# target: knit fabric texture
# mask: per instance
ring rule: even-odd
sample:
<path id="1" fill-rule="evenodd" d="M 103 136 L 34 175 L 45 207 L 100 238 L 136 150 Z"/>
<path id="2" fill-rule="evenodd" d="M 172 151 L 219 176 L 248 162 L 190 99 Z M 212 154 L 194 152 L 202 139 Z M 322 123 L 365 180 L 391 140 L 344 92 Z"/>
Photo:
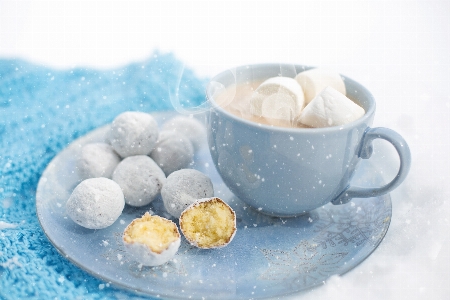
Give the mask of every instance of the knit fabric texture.
<path id="1" fill-rule="evenodd" d="M 92 276 L 75 266 L 59 254 L 50 243 L 41 228 L 36 215 L 35 196 L 39 178 L 51 159 L 75 139 L 97 127 L 110 122 L 120 113 L 127 110 L 150 112 L 154 111 L 173 110 L 168 91 L 177 92 L 182 105 L 196 106 L 205 101 L 204 91 L 206 80 L 197 77 L 192 70 L 182 68 L 182 63 L 172 54 L 155 51 L 147 61 L 109 70 L 100 70 L 81 68 L 57 70 L 15 59 L 0 59 L 0 299 L 126 299 L 143 297 L 132 292 L 115 287 Z"/>

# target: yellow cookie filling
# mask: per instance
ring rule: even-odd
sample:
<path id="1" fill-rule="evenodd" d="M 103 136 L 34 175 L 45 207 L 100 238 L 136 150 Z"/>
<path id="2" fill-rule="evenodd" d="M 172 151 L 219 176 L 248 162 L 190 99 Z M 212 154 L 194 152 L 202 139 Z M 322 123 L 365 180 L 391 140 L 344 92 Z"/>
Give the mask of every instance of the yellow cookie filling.
<path id="1" fill-rule="evenodd" d="M 200 248 L 213 248 L 222 247 L 228 244 L 232 239 L 236 231 L 236 217 L 234 211 L 224 202 L 219 198 L 215 197 L 208 199 L 199 201 L 188 207 L 180 216 L 180 228 L 187 240 L 192 244 Z"/>
<path id="2" fill-rule="evenodd" d="M 180 238 L 180 235 L 174 222 L 156 215 L 152 216 L 147 212 L 143 217 L 133 220 L 124 231 L 123 240 L 127 243 L 138 243 L 147 245 L 153 253 L 160 253 L 167 249 L 171 243 Z"/>

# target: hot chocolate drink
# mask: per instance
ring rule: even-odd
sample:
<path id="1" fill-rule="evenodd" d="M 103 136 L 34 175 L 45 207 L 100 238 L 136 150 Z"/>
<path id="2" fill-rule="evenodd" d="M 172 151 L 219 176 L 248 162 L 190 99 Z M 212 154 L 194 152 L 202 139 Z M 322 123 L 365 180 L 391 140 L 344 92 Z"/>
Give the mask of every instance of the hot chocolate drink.
<path id="1" fill-rule="evenodd" d="M 261 124 L 273 126 L 292 128 L 304 128 L 327 127 L 345 124 L 358 118 L 364 114 L 364 110 L 359 105 L 356 101 L 351 100 L 343 94 L 329 87 L 324 89 L 313 99 L 308 103 L 303 104 L 302 100 L 294 104 L 289 103 L 289 100 L 293 100 L 283 88 L 275 86 L 273 94 L 269 96 L 258 93 L 263 85 L 264 80 L 255 80 L 230 85 L 214 96 L 215 102 L 228 112 L 247 120 Z M 268 105 L 264 106 L 268 101 L 260 103 L 266 99 L 272 102 Z M 277 79 L 283 77 L 275 77 L 270 80 Z M 301 97 L 304 97 L 300 87 Z"/>
<path id="2" fill-rule="evenodd" d="M 215 102 L 228 112 L 245 119 L 251 121 L 261 124 L 284 127 L 302 127 L 307 128 L 308 126 L 292 121 L 294 120 L 289 121 L 281 119 L 275 119 L 266 117 L 258 116 L 252 113 L 250 101 L 253 93 L 261 84 L 265 80 L 257 80 L 238 84 L 232 84 L 216 96 L 215 97 Z"/>

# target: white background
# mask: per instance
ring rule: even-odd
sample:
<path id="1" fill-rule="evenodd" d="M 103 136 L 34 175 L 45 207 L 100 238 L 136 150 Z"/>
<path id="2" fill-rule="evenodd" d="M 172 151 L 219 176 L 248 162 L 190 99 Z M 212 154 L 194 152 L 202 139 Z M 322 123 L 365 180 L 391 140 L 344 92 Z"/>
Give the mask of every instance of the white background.
<path id="1" fill-rule="evenodd" d="M 61 69 L 77 66 L 111 68 L 147 59 L 154 49 L 173 52 L 200 76 L 210 76 L 225 69 L 240 65 L 261 62 L 284 62 L 328 67 L 359 81 L 371 90 L 377 100 L 377 113 L 374 126 L 390 127 L 403 135 L 411 147 L 413 162 L 409 178 L 391 195 L 393 200 L 393 216 L 391 226 L 385 239 L 379 248 L 356 269 L 342 277 L 331 278 L 325 285 L 301 296 L 306 299 L 450 299 L 450 209 L 449 198 L 450 160 L 450 1 L 380 1 L 206 1 L 202 2 L 138 1 L 0 1 L 0 58 L 19 58 Z M 396 172 L 396 158 L 387 154 L 386 159 L 392 160 L 392 170 L 386 170 L 387 178 Z"/>

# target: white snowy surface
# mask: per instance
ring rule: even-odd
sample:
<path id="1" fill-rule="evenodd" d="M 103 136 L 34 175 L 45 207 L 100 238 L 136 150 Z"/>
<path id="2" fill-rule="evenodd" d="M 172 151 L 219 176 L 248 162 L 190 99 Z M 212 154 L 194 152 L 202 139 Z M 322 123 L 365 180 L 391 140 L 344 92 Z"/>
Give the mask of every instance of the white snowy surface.
<path id="1" fill-rule="evenodd" d="M 221 1 L 187 2 L 153 1 L 0 1 L 0 58 L 17 57 L 59 68 L 78 66 L 108 68 L 146 59 L 154 49 L 173 52 L 201 76 L 211 76 L 225 69 L 240 65 L 264 62 L 284 62 L 329 67 L 360 82 L 373 93 L 377 101 L 377 110 L 374 126 L 385 126 L 397 131 L 408 141 L 412 152 L 412 166 L 408 179 L 392 194 L 393 214 L 391 226 L 382 244 L 366 261 L 344 276 L 330 279 L 325 285 L 307 293 L 290 297 L 308 299 L 448 299 L 450 292 L 450 206 L 449 201 L 450 159 L 450 1 L 419 0 L 337 1 Z M 387 179 L 392 178 L 398 165 L 396 156 L 390 148 L 380 142 L 375 144 L 375 149 L 386 149 L 391 151 L 379 160 L 389 160 L 390 169 L 385 172 Z M 0 229 L 5 231 L 9 224 L 1 223 Z"/>

